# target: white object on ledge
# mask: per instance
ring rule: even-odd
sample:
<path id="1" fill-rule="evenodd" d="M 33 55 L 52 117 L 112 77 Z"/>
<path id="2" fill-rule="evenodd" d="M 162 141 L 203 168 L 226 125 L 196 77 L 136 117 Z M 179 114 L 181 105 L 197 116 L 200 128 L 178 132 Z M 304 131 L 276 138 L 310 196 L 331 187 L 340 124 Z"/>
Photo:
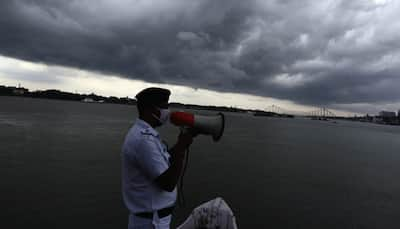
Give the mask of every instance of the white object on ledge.
<path id="1" fill-rule="evenodd" d="M 177 229 L 237 229 L 236 221 L 232 211 L 225 201 L 220 197 L 214 199 L 202 204 L 194 209 L 191 214 L 184 223 L 180 225 Z"/>

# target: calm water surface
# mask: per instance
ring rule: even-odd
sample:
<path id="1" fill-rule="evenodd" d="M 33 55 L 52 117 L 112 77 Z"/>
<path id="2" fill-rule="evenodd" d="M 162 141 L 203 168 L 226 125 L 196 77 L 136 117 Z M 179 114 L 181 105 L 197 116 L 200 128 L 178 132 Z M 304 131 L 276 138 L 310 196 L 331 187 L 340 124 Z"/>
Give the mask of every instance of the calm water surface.
<path id="1" fill-rule="evenodd" d="M 225 134 L 220 142 L 214 144 L 209 137 L 201 136 L 196 139 L 190 150 L 190 162 L 185 178 L 186 206 L 177 209 L 173 225 L 180 224 L 195 206 L 218 196 L 223 197 L 233 210 L 240 228 L 400 228 L 400 127 L 341 121 L 336 123 L 303 119 L 279 119 L 227 113 Z M 1 224 L 13 228 L 126 228 L 128 213 L 121 200 L 120 149 L 124 136 L 137 117 L 136 107 L 132 106 L 104 104 L 89 104 L 74 102 L 8 97 L 0 97 L 0 165 L 2 220 Z M 172 146 L 178 133 L 177 128 L 169 126 L 159 131 Z"/>

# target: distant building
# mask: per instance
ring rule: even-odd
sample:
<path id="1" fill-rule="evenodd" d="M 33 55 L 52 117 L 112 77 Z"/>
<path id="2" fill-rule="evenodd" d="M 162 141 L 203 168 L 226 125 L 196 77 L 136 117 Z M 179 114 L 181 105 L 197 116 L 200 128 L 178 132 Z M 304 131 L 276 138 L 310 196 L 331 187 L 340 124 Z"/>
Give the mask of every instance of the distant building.
<path id="1" fill-rule="evenodd" d="M 28 92 L 29 92 L 29 90 L 24 88 L 20 88 L 20 87 L 18 88 L 14 88 L 13 90 L 13 94 L 18 95 L 23 95 Z"/>
<path id="2" fill-rule="evenodd" d="M 385 118 L 395 118 L 396 116 L 396 112 L 386 111 L 381 111 L 380 113 L 379 111 L 379 116 Z"/>
<path id="3" fill-rule="evenodd" d="M 377 116 L 373 117 L 373 118 L 372 122 L 382 124 L 384 124 L 382 117 Z"/>
<path id="4" fill-rule="evenodd" d="M 91 98 L 85 98 L 81 101 L 84 102 L 91 103 L 96 102 Z"/>

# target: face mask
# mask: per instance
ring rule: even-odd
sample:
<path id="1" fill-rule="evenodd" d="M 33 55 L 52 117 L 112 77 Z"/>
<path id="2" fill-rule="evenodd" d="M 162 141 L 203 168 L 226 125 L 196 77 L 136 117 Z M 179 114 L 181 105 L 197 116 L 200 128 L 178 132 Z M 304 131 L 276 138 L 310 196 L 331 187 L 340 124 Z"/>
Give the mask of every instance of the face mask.
<path id="1" fill-rule="evenodd" d="M 153 114 L 153 118 L 154 116 L 161 124 L 162 125 L 168 122 L 170 115 L 170 110 L 168 109 L 164 109 L 156 107 L 160 112 L 160 117 L 156 116 L 158 115 Z"/>

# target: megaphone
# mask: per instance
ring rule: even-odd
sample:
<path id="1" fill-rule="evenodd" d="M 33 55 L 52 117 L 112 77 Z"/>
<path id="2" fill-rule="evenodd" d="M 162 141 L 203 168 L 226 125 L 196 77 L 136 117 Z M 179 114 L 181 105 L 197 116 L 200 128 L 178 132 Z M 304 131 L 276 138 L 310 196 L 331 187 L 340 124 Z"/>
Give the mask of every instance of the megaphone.
<path id="1" fill-rule="evenodd" d="M 176 112 L 171 112 L 170 117 L 170 122 L 177 126 L 184 127 L 193 128 L 197 133 L 207 135 L 211 135 L 214 141 L 219 141 L 223 134 L 224 130 L 225 122 L 225 118 L 222 112 L 216 115 L 210 116 L 200 115 L 184 112 L 178 111 Z"/>

